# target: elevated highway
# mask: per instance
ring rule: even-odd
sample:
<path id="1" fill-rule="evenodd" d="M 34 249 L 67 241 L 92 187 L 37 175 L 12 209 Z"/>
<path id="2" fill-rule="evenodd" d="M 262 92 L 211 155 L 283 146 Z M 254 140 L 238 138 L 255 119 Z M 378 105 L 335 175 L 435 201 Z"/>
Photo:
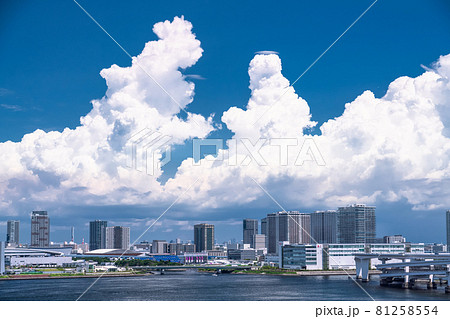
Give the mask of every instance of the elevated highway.
<path id="1" fill-rule="evenodd" d="M 417 279 L 423 280 L 427 281 L 427 288 L 432 289 L 438 287 L 434 279 L 439 279 L 440 283 L 444 278 L 447 282 L 445 289 L 445 293 L 450 293 L 450 287 L 449 283 L 450 273 L 450 254 L 384 254 L 363 253 L 359 254 L 355 254 L 356 272 L 356 278 L 364 281 L 368 281 L 369 277 L 368 273 L 370 265 L 371 259 L 377 259 L 382 262 L 374 267 L 383 272 L 380 275 L 380 285 L 388 285 L 394 282 L 402 282 L 403 288 L 412 288 Z"/>

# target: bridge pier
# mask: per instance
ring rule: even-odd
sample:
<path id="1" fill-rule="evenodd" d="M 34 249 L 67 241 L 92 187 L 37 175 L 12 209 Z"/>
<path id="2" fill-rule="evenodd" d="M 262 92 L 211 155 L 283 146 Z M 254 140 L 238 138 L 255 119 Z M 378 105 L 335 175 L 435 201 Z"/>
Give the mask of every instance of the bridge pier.
<path id="1" fill-rule="evenodd" d="M 355 258 L 356 272 L 356 279 L 362 279 L 362 275 L 361 260 L 360 258 Z"/>
<path id="2" fill-rule="evenodd" d="M 429 276 L 429 280 L 427 284 L 427 289 L 435 289 L 437 288 L 437 284 L 434 281 L 434 275 L 432 274 L 430 275 Z"/>
<path id="3" fill-rule="evenodd" d="M 360 279 L 364 282 L 368 282 L 369 280 L 369 271 L 370 259 L 364 258 L 365 259 L 359 258 L 355 258 L 356 270 L 356 279 Z"/>
<path id="4" fill-rule="evenodd" d="M 404 282 L 402 286 L 403 288 L 408 289 L 412 288 L 413 285 L 412 284 L 410 281 L 409 275 L 408 275 L 410 271 L 410 266 L 405 266 L 404 269 L 406 275 L 404 277 Z M 405 263 L 410 262 L 410 259 L 404 259 L 403 262 Z"/>

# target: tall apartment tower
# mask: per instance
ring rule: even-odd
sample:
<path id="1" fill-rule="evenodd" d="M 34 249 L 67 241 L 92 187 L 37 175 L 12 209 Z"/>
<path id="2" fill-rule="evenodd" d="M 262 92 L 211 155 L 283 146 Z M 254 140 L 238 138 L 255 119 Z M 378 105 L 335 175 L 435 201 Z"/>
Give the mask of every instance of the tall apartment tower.
<path id="1" fill-rule="evenodd" d="M 338 235 L 337 234 L 338 243 L 371 243 L 375 242 L 376 236 L 376 227 L 375 206 L 367 206 L 363 204 L 355 204 L 344 207 L 338 207 L 337 223 Z"/>
<path id="2" fill-rule="evenodd" d="M 314 240 L 319 244 L 332 243 L 337 243 L 337 211 L 317 211 L 310 214 L 311 218 L 311 235 Z"/>
<path id="3" fill-rule="evenodd" d="M 105 249 L 106 247 L 106 233 L 107 221 L 96 220 L 90 222 L 90 237 L 89 246 L 90 250 Z"/>
<path id="4" fill-rule="evenodd" d="M 300 213 L 299 216 L 300 229 L 299 230 L 300 233 L 299 238 L 299 243 L 304 244 L 309 244 L 313 242 L 314 243 L 311 238 L 311 218 L 310 214 L 302 213 Z"/>
<path id="5" fill-rule="evenodd" d="M 280 241 L 286 241 L 292 244 L 305 244 L 310 243 L 310 236 L 308 235 L 310 232 L 310 218 L 309 214 L 302 214 L 297 211 L 290 211 L 288 212 L 280 212 L 272 213 L 267 215 L 267 243 L 268 253 L 273 254 L 277 253 L 277 246 Z"/>
<path id="6" fill-rule="evenodd" d="M 50 234 L 50 222 L 47 211 L 33 211 L 31 217 L 31 247 L 49 247 L 50 241 L 49 232 Z"/>
<path id="7" fill-rule="evenodd" d="M 106 249 L 128 249 L 130 245 L 130 227 L 114 226 L 112 227 L 106 227 Z"/>
<path id="8" fill-rule="evenodd" d="M 450 252 L 450 210 L 447 210 L 446 213 L 446 228 L 447 246 L 447 252 Z"/>
<path id="9" fill-rule="evenodd" d="M 20 222 L 15 220 L 11 220 L 7 221 L 7 230 L 6 243 L 11 246 L 17 246 L 19 243 L 19 230 Z"/>
<path id="10" fill-rule="evenodd" d="M 250 244 L 250 247 L 254 248 L 253 245 L 253 240 L 254 236 L 258 234 L 258 220 L 256 219 L 244 219 L 243 222 L 243 244 Z"/>
<path id="11" fill-rule="evenodd" d="M 200 252 L 209 250 L 213 250 L 214 244 L 214 225 L 206 224 L 196 224 L 198 225 L 194 225 L 194 241 L 196 248 L 196 252 Z"/>

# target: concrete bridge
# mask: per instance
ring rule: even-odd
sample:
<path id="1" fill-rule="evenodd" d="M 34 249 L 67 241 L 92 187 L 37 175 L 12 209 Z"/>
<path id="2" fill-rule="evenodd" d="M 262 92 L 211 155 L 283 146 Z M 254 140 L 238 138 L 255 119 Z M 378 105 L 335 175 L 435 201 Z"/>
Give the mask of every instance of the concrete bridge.
<path id="1" fill-rule="evenodd" d="M 374 266 L 383 272 L 380 275 L 380 285 L 386 286 L 394 282 L 402 282 L 402 288 L 412 288 L 416 281 L 426 281 L 428 289 L 434 289 L 437 287 L 436 278 L 442 283 L 442 280 L 445 279 L 447 283 L 445 290 L 446 293 L 450 293 L 450 287 L 449 283 L 450 273 L 450 254 L 383 254 L 364 253 L 355 255 L 356 271 L 356 278 L 365 281 L 369 281 L 369 272 L 370 264 L 372 259 L 378 259 L 381 263 Z"/>

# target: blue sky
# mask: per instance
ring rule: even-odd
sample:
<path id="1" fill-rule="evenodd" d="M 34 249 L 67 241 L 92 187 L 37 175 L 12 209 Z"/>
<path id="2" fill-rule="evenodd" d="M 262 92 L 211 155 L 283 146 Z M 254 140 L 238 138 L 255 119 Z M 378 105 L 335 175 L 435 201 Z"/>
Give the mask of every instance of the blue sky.
<path id="1" fill-rule="evenodd" d="M 233 106 L 244 108 L 249 98 L 248 64 L 258 50 L 277 50 L 282 61 L 283 75 L 292 82 L 370 5 L 373 1 L 259 1 L 237 2 L 197 1 L 193 2 L 177 1 L 156 2 L 144 1 L 83 1 L 79 3 L 134 57 L 141 52 L 146 42 L 157 39 L 151 28 L 156 23 L 182 15 L 193 24 L 193 29 L 204 51 L 202 58 L 184 73 L 200 75 L 205 79 L 193 80 L 196 84 L 194 101 L 186 110 L 206 116 L 214 112 L 214 120 L 220 122 L 221 114 Z M 114 64 L 124 67 L 130 65 L 130 58 L 90 20 L 73 1 L 2 1 L 0 12 L 0 119 L 0 142 L 12 141 L 19 142 L 24 135 L 38 129 L 49 131 L 77 127 L 81 116 L 87 115 L 92 107 L 89 101 L 103 97 L 107 87 L 99 71 Z M 295 85 L 296 92 L 309 103 L 313 120 L 319 123 L 312 133 L 321 134 L 318 128 L 323 123 L 342 114 L 345 103 L 350 102 L 366 90 L 371 90 L 378 99 L 383 96 L 391 82 L 401 76 L 417 77 L 424 72 L 423 65 L 428 67 L 442 55 L 450 54 L 450 5 L 445 1 L 380 1 Z M 378 235 L 402 233 L 414 241 L 444 241 L 444 229 L 434 227 L 443 221 L 443 210 L 412 211 L 411 204 L 400 200 L 394 203 L 377 202 Z M 96 217 L 120 222 L 132 218 L 144 218 L 150 209 L 154 215 L 165 209 L 164 205 L 153 205 L 151 209 L 144 205 L 118 206 L 61 205 L 49 203 L 48 208 L 54 227 L 51 240 L 58 241 L 69 238 L 70 226 L 76 225 L 78 240 L 89 237 L 84 223 Z M 214 208 L 215 214 L 198 216 L 182 214 L 182 205 L 170 217 L 174 220 L 216 222 L 217 240 L 222 241 L 232 238 L 241 239 L 240 220 L 245 217 L 261 217 L 278 208 L 265 198 L 256 203 Z M 173 176 L 182 159 L 187 158 L 190 149 L 188 140 L 185 146 L 177 146 L 173 155 L 174 160 L 167 166 L 162 181 Z M 29 234 L 28 212 L 37 208 L 24 202 L 15 208 L 22 211 L 18 217 L 23 223 L 21 231 L 25 240 Z M 143 238 L 176 238 L 176 232 L 164 233 L 162 226 Z M 213 137 L 230 137 L 230 132 L 224 124 L 222 129 L 212 133 Z M 190 230 L 179 230 L 181 239 L 192 239 Z M 315 208 L 306 206 L 285 208 L 311 211 Z M 132 235 L 144 229 L 136 223 Z M 1 226 L 0 237 L 4 237 L 5 227 Z M 11 217 L 3 216 L 0 221 L 5 221 Z M 431 231 L 422 231 L 425 224 Z"/>

